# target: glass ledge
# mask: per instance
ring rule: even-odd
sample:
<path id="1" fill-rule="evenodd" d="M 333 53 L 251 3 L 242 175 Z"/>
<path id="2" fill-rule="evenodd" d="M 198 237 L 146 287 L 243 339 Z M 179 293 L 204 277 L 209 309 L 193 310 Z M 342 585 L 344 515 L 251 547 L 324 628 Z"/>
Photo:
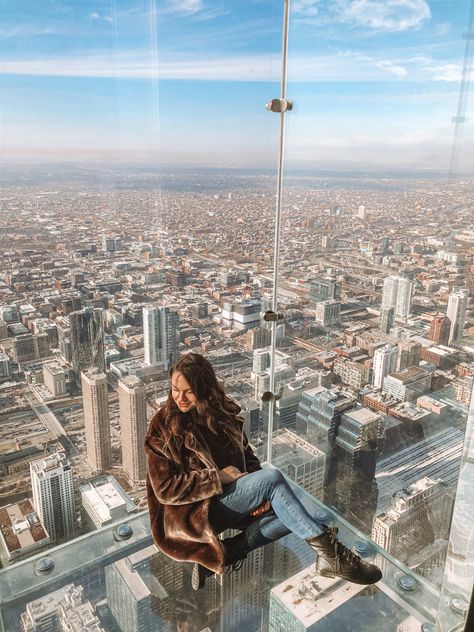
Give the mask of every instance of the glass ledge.
<path id="1" fill-rule="evenodd" d="M 55 618 L 54 609 L 64 617 L 78 618 L 78 610 L 89 612 L 82 625 L 71 629 L 101 632 L 183 630 L 200 632 L 208 628 L 213 632 L 251 631 L 329 630 L 418 632 L 433 629 L 424 624 L 435 621 L 439 597 L 438 591 L 422 577 L 417 576 L 294 483 L 295 491 L 312 514 L 328 514 L 345 544 L 381 566 L 384 578 L 375 586 L 367 587 L 320 577 L 314 574 L 314 554 L 305 543 L 292 534 L 253 552 L 238 571 L 208 578 L 204 590 L 193 592 L 190 585 L 191 564 L 182 564 L 169 559 L 152 544 L 148 511 L 143 512 L 6 567 L 0 571 L 1 632 L 21 632 L 39 629 L 45 615 Z M 121 540 L 113 535 L 120 524 L 130 526 L 133 532 L 128 539 Z M 50 558 L 55 566 L 43 575 L 36 565 L 44 558 Z M 453 625 L 463 620 L 462 603 L 458 613 L 453 612 Z M 64 607 L 55 606 L 62 598 L 68 605 Z M 79 587 L 80 594 L 67 586 Z"/>

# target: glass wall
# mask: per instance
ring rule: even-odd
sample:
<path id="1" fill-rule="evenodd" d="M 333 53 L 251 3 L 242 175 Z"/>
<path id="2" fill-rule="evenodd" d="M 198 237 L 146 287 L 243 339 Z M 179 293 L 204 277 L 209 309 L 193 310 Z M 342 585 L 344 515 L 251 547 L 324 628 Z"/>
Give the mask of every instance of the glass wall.
<path id="1" fill-rule="evenodd" d="M 330 517 L 342 517 L 409 568 L 413 576 L 422 576 L 438 590 L 442 584 L 448 547 L 463 550 L 463 567 L 470 564 L 452 518 L 456 487 L 466 491 L 469 484 L 458 480 L 472 386 L 472 246 L 472 197 L 465 177 L 471 168 L 472 138 L 465 117 L 471 63 L 472 18 L 469 2 L 456 4 L 455 12 L 434 4 L 339 3 L 331 7 L 314 2 L 293 4 L 290 18 L 287 97 L 293 105 L 286 118 L 278 295 L 278 311 L 284 315 L 276 339 L 274 429 L 273 452 L 278 463 L 279 442 L 316 447 L 305 468 L 321 475 L 301 473 L 300 484 L 326 504 Z M 439 617 L 439 630 L 461 623 L 465 614 L 450 608 L 451 618 Z M 451 607 L 454 584 L 468 601 L 473 582 L 450 583 Z M 458 497 L 462 516 L 466 506 Z"/>
<path id="2" fill-rule="evenodd" d="M 472 135 L 468 122 L 472 32 L 472 2 L 247 1 L 237 4 L 187 0 L 94 1 L 81 3 L 60 0 L 40 3 L 5 2 L 2 23 L 2 205 L 0 213 L 0 569 L 1 618 L 4 631 L 43 629 L 45 625 L 101 630 L 256 630 L 390 629 L 404 631 L 462 629 L 472 585 L 468 408 L 474 379 L 472 289 L 473 268 Z M 211 578 L 201 593 L 190 591 L 190 565 L 175 563 L 154 548 L 146 506 L 144 438 L 149 422 L 169 394 L 168 369 L 183 352 L 204 353 L 242 410 L 247 434 L 261 461 L 283 470 L 312 514 L 338 527 L 344 543 L 382 566 L 384 577 L 376 587 L 366 588 L 315 576 L 313 552 L 293 534 L 252 553 L 239 572 Z"/>

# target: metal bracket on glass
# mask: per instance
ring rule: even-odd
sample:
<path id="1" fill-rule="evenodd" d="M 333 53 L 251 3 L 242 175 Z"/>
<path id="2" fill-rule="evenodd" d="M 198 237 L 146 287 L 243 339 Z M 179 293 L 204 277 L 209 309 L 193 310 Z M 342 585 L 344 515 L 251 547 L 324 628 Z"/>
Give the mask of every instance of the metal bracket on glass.
<path id="1" fill-rule="evenodd" d="M 416 582 L 415 578 L 410 575 L 403 575 L 399 578 L 398 583 L 401 589 L 405 591 L 410 592 L 416 589 L 417 585 L 417 580 Z"/>
<path id="2" fill-rule="evenodd" d="M 314 517 L 319 522 L 325 524 L 329 523 L 333 520 L 333 516 L 323 509 L 320 509 L 315 512 Z"/>
<path id="3" fill-rule="evenodd" d="M 449 604 L 451 609 L 458 614 L 462 615 L 466 617 L 469 610 L 469 602 L 461 595 L 457 596 L 453 596 L 450 600 Z"/>
<path id="4" fill-rule="evenodd" d="M 276 322 L 284 319 L 284 315 L 282 313 L 278 313 L 271 310 L 267 310 L 267 311 L 263 313 L 263 320 L 267 322 Z"/>
<path id="5" fill-rule="evenodd" d="M 266 104 L 266 110 L 276 113 L 283 113 L 292 109 L 293 103 L 284 98 L 275 98 L 271 100 Z"/>
<path id="6" fill-rule="evenodd" d="M 262 401 L 265 402 L 276 401 L 280 399 L 282 395 L 282 389 L 280 389 L 278 393 L 274 394 L 273 392 L 269 391 L 264 392 L 261 397 Z"/>
<path id="7" fill-rule="evenodd" d="M 118 526 L 113 532 L 113 536 L 116 541 L 126 540 L 130 538 L 133 534 L 133 530 L 131 526 L 125 523 Z"/>
<path id="8" fill-rule="evenodd" d="M 43 557 L 36 562 L 34 566 L 34 570 L 35 574 L 39 575 L 43 575 L 48 574 L 54 569 L 54 562 L 51 558 L 47 557 Z"/>
<path id="9" fill-rule="evenodd" d="M 358 555 L 362 558 L 367 557 L 373 554 L 373 550 L 371 546 L 367 542 L 360 540 L 359 540 L 354 543 L 354 549 Z"/>

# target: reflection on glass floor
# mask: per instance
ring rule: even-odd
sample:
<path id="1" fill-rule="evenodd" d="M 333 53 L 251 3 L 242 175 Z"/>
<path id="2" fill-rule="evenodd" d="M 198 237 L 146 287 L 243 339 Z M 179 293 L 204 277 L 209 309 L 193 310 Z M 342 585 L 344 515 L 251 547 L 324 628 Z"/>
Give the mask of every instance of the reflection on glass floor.
<path id="1" fill-rule="evenodd" d="M 423 624 L 434 621 L 439 594 L 422 578 L 415 576 L 343 522 L 335 520 L 345 543 L 377 562 L 384 570 L 383 580 L 371 588 L 316 576 L 314 570 L 314 555 L 306 543 L 291 535 L 253 552 L 239 571 L 209 578 L 203 590 L 194 593 L 190 584 L 191 565 L 172 561 L 156 549 L 151 540 L 148 513 L 144 512 L 127 521 L 132 530 L 131 537 L 122 540 L 117 535 L 117 528 L 107 527 L 49 551 L 48 556 L 55 565 L 49 571 L 43 554 L 0 570 L 0 583 L 3 631 L 63 630 L 105 632 L 197 631 L 230 632 L 313 630 L 412 632 L 421 630 Z M 299 494 L 311 512 L 325 511 L 316 501 L 300 489 Z M 462 623 L 462 608 L 452 616 Z M 44 573 L 37 565 L 43 559 Z"/>

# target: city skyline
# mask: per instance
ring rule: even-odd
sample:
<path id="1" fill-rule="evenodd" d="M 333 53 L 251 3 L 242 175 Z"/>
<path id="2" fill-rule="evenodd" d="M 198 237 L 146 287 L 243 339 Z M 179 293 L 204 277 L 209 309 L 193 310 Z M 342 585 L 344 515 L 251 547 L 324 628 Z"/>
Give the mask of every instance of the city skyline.
<path id="1" fill-rule="evenodd" d="M 31 488 L 28 463 L 56 453 L 70 462 L 75 501 L 74 533 L 66 542 L 75 547 L 74 536 L 88 538 L 81 562 L 103 535 L 102 527 L 137 524 L 130 514 L 145 509 L 147 502 L 140 448 L 147 423 L 168 397 L 170 384 L 165 362 L 147 364 L 147 352 L 202 353 L 211 361 L 229 396 L 239 404 L 250 443 L 264 462 L 268 444 L 269 410 L 266 403 L 273 363 L 275 406 L 272 460 L 319 509 L 360 529 L 370 546 L 384 531 L 386 553 L 402 550 L 407 574 L 430 584 L 434 595 L 450 570 L 446 522 L 456 487 L 474 375 L 473 253 L 472 188 L 469 183 L 403 179 L 383 181 L 364 176 L 359 189 L 340 183 L 327 187 L 320 179 L 294 178 L 282 218 L 278 308 L 284 319 L 276 327 L 275 363 L 271 362 L 271 337 L 261 313 L 268 308 L 273 283 L 272 272 L 274 194 L 265 176 L 255 178 L 216 170 L 204 178 L 169 174 L 171 189 L 163 190 L 161 223 L 154 222 L 155 176 L 140 169 L 122 169 L 123 187 L 111 193 L 109 186 L 88 180 L 71 166 L 32 182 L 18 171 L 15 185 L 4 189 L 5 217 L 0 235 L 3 271 L 0 281 L 0 442 L 7 459 L 2 487 L 0 562 L 14 575 L 18 561 L 34 565 L 34 554 L 56 555 L 55 544 Z M 265 619 L 271 585 L 288 579 L 306 565 L 307 544 L 290 535 L 298 560 L 288 557 L 287 542 L 260 549 L 239 574 L 227 577 L 221 591 L 233 588 L 232 613 L 222 604 L 219 583 L 210 577 L 207 585 L 220 620 L 211 630 L 247 629 L 256 596 Z M 115 591 L 94 592 L 84 608 L 97 615 L 108 632 L 107 617 L 121 617 Z M 43 597 L 29 590 L 21 604 L 8 612 L 7 629 L 18 632 L 25 605 Z M 256 564 L 271 580 L 261 595 L 253 591 Z M 156 577 L 145 569 L 139 594 L 147 600 Z M 400 293 L 404 308 L 389 318 L 382 308 L 385 295 L 396 306 Z M 379 552 L 388 587 L 395 589 L 384 550 Z M 162 574 L 172 577 L 175 562 L 161 557 Z M 377 364 L 386 345 L 391 347 L 391 366 Z M 455 499 L 465 513 L 472 504 L 468 493 Z M 154 318 L 152 331 L 146 314 L 165 315 L 170 304 L 170 320 Z M 79 591 L 86 585 L 72 564 L 71 574 Z M 446 341 L 451 317 L 456 324 L 456 341 Z M 425 509 L 425 489 L 441 491 Z M 111 566 L 103 557 L 97 586 Z M 267 622 L 257 619 L 254 632 L 268 632 Z M 416 511 L 405 511 L 405 504 L 417 497 Z M 462 519 L 462 530 L 470 534 L 472 521 Z M 145 551 L 136 553 L 137 569 L 145 560 Z M 78 391 L 77 374 L 88 365 L 81 378 L 82 394 Z M 347 614 L 357 609 L 356 601 L 349 600 Z M 43 596 L 52 606 L 55 592 Z M 295 602 L 291 610 L 297 618 L 300 611 Z M 124 592 L 136 586 L 124 581 Z M 457 569 L 462 578 L 468 564 Z M 60 500 L 69 500 L 66 488 Z M 457 545 L 465 552 L 464 538 Z"/>
<path id="2" fill-rule="evenodd" d="M 200 0 L 138 0 L 117 5 L 106 2 L 57 3 L 40 2 L 26 12 L 24 3 L 4 2 L 0 38 L 3 59 L 2 78 L 4 101 L 2 118 L 3 160 L 115 159 L 121 161 L 147 161 L 169 164 L 270 168 L 276 164 L 278 121 L 263 108 L 266 102 L 279 93 L 282 2 L 211 3 Z M 453 130 L 452 116 L 456 115 L 470 2 L 407 0 L 384 3 L 373 0 L 340 0 L 334 3 L 312 0 L 293 0 L 291 10 L 288 76 L 288 95 L 296 105 L 288 120 L 286 157 L 288 169 L 355 164 L 388 168 L 448 169 Z M 472 172 L 472 133 L 466 125 L 459 170 Z"/>

